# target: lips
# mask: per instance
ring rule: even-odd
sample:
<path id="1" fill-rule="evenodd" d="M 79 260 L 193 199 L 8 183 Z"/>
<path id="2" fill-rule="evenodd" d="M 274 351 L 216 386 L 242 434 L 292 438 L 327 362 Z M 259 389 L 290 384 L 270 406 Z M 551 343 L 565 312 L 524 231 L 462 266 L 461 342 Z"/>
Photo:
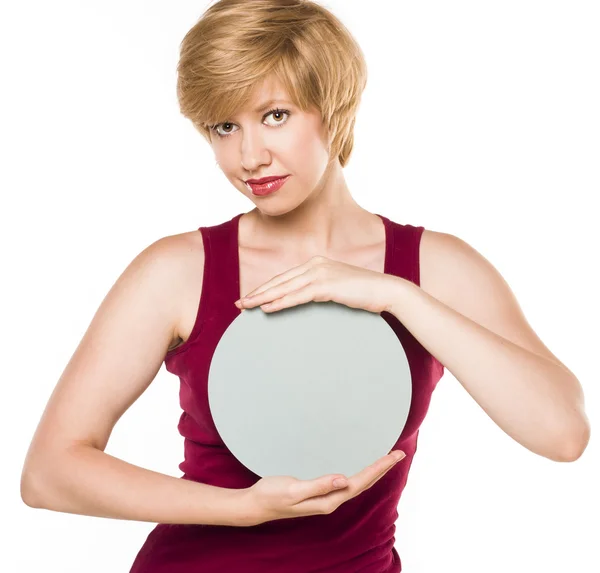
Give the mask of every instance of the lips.
<path id="1" fill-rule="evenodd" d="M 246 182 L 246 187 L 256 196 L 265 196 L 274 193 L 280 189 L 285 183 L 289 178 L 289 174 L 288 176 L 280 177 L 274 179 L 270 177 L 271 181 L 263 184 L 259 184 Z"/>
<path id="2" fill-rule="evenodd" d="M 263 184 L 268 183 L 287 176 L 288 175 L 284 175 L 282 176 L 270 176 L 259 179 L 249 179 L 245 181 L 246 183 L 257 184 Z"/>

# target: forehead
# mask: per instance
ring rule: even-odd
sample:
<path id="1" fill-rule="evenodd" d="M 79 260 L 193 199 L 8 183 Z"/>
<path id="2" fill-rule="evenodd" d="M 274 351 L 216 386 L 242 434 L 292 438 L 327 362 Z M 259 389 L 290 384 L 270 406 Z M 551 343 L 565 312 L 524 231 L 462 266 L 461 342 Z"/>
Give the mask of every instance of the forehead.
<path id="1" fill-rule="evenodd" d="M 291 103 L 289 96 L 284 86 L 275 77 L 270 77 L 265 79 L 262 83 L 256 86 L 252 93 L 249 109 L 253 111 L 262 111 L 263 108 L 277 101 L 287 101 Z"/>

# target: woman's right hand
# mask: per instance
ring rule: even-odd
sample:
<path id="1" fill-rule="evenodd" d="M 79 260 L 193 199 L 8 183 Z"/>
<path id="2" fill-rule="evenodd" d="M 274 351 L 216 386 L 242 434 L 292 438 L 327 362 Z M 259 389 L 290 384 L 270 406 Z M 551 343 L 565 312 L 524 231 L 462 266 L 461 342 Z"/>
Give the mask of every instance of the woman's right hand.
<path id="1" fill-rule="evenodd" d="M 247 514 L 252 515 L 251 525 L 258 525 L 265 522 L 279 519 L 313 515 L 330 514 L 346 501 L 355 497 L 373 485 L 399 461 L 405 457 L 405 453 L 397 449 L 348 479 L 340 475 L 327 475 L 311 480 L 302 480 L 289 476 L 266 476 L 245 490 L 247 503 Z M 340 487 L 336 487 L 333 482 L 341 477 L 346 483 Z M 397 459 L 398 453 L 402 456 Z"/>

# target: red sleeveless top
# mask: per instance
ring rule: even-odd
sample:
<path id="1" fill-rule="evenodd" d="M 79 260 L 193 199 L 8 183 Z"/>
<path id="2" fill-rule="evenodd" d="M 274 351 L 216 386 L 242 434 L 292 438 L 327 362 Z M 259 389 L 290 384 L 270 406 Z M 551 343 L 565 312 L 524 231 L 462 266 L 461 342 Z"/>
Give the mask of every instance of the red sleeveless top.
<path id="1" fill-rule="evenodd" d="M 406 457 L 369 489 L 344 503 L 332 513 L 276 520 L 249 527 L 239 527 L 198 524 L 156 524 L 137 555 L 129 573 L 270 573 L 349 573 L 356 570 L 365 573 L 397 573 L 401 571 L 401 561 L 394 545 L 398 503 L 416 450 L 419 428 L 428 410 L 432 393 L 444 370 L 444 366 L 420 344 L 394 315 L 383 311 L 382 316 L 395 332 L 405 349 L 412 376 L 412 402 L 405 427 L 392 449 L 405 451 Z M 243 213 L 219 225 L 199 228 L 204 240 L 205 260 L 202 290 L 196 320 L 189 337 L 183 344 L 167 353 L 164 360 L 166 369 L 180 378 L 180 404 L 183 411 L 177 428 L 184 438 L 184 461 L 178 466 L 184 474 L 181 478 L 226 488 L 248 488 L 261 479 L 234 457 L 217 432 L 209 409 L 207 387 L 211 358 L 221 337 L 232 322 L 242 312 L 233 304 L 240 297 L 238 237 L 238 222 Z M 380 215 L 386 230 L 385 273 L 401 277 L 419 285 L 419 244 L 424 227 L 398 224 Z"/>

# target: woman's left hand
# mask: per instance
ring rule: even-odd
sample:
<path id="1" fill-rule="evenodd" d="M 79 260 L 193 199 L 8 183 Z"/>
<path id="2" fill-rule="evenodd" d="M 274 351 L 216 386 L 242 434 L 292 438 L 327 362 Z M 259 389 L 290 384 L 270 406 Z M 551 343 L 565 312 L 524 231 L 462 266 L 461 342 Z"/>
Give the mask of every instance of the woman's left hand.
<path id="1" fill-rule="evenodd" d="M 260 305 L 265 312 L 275 311 L 312 301 L 321 302 L 331 301 L 375 313 L 388 311 L 398 293 L 399 283 L 402 279 L 396 276 L 369 270 L 319 256 L 315 256 L 305 263 L 276 276 L 235 303 L 238 308 L 243 309 L 252 308 Z"/>

